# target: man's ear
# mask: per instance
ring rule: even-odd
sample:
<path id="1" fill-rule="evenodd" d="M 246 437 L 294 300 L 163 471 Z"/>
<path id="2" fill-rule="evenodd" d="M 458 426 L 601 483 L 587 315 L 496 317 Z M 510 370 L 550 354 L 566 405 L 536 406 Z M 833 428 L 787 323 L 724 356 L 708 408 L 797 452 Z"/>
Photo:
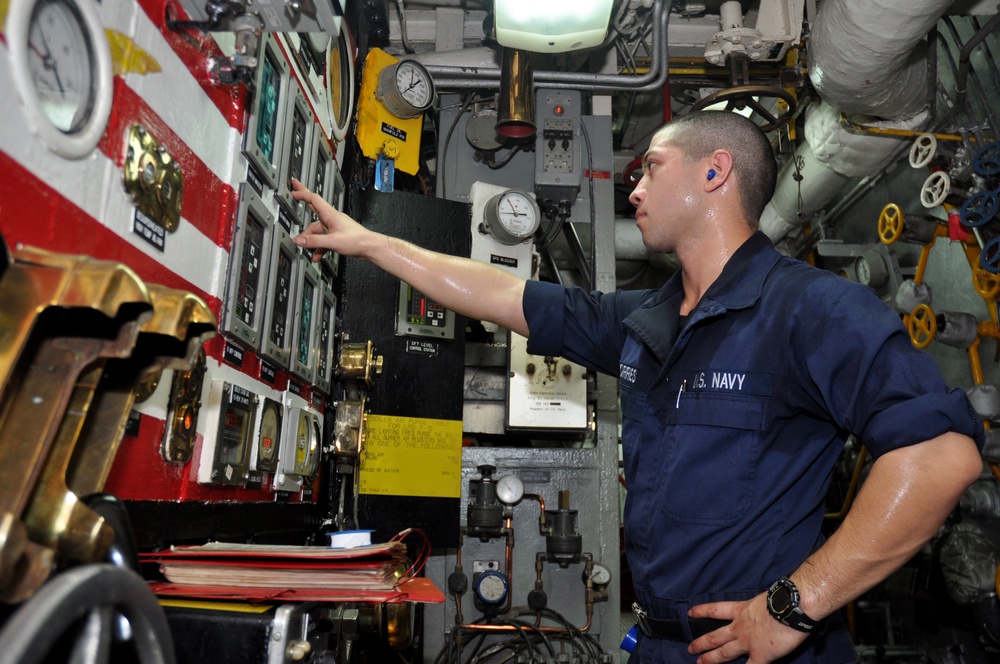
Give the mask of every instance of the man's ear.
<path id="1" fill-rule="evenodd" d="M 732 173 L 733 159 L 731 153 L 727 150 L 719 149 L 712 154 L 708 164 L 709 168 L 706 174 L 706 180 L 705 191 L 711 191 L 717 189 L 727 182 Z"/>

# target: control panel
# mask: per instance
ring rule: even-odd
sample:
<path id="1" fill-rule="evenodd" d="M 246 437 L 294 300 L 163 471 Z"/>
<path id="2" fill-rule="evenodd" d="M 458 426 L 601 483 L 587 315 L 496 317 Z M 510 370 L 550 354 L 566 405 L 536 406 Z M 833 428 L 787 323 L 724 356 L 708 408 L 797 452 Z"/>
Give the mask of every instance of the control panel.
<path id="1" fill-rule="evenodd" d="M 296 88 L 290 104 L 286 110 L 284 136 L 281 153 L 281 175 L 277 184 L 277 196 L 296 223 L 302 224 L 305 218 L 305 203 L 291 197 L 291 178 L 304 183 L 309 182 L 311 176 L 306 169 L 311 165 L 311 160 L 307 158 L 307 152 L 312 146 L 314 126 L 313 115 L 302 93 Z"/>
<path id="2" fill-rule="evenodd" d="M 307 382 L 312 382 L 316 365 L 316 330 L 315 317 L 321 301 L 321 281 L 318 267 L 309 261 L 304 254 L 301 254 L 295 264 L 298 271 L 295 294 L 295 315 L 293 327 L 292 353 L 289 371 L 296 377 Z"/>
<path id="3" fill-rule="evenodd" d="M 536 159 L 535 192 L 540 200 L 547 200 L 556 203 L 565 202 L 571 204 L 579 193 L 582 179 L 581 133 L 582 102 L 580 91 L 540 89 L 537 91 L 536 120 L 538 130 L 536 136 Z"/>
<path id="4" fill-rule="evenodd" d="M 269 260 L 270 266 L 263 325 L 263 337 L 260 349 L 261 357 L 275 364 L 277 368 L 288 369 L 292 343 L 291 325 L 292 321 L 290 317 L 292 301 L 293 268 L 298 252 L 287 231 L 277 224 L 273 229 Z"/>
<path id="5" fill-rule="evenodd" d="M 255 95 L 251 103 L 251 112 L 244 138 L 244 154 L 262 178 L 272 187 L 277 185 L 282 141 L 285 124 L 287 97 L 290 77 L 288 61 L 282 57 L 278 46 L 272 35 L 266 35 L 261 41 L 254 89 Z"/>
<path id="6" fill-rule="evenodd" d="M 244 344 L 254 349 L 258 349 L 263 321 L 263 311 L 266 294 L 265 290 L 272 231 L 274 227 L 273 217 L 251 187 L 244 183 L 240 186 L 240 200 L 228 269 L 226 298 L 221 329 L 225 333 L 237 338 Z"/>
<path id="7" fill-rule="evenodd" d="M 396 332 L 396 336 L 427 336 L 443 339 L 454 339 L 455 333 L 455 314 L 408 284 L 400 280 L 399 301 Z"/>
<path id="8" fill-rule="evenodd" d="M 217 423 L 213 436 L 210 428 L 202 443 L 201 455 L 197 467 L 197 482 L 203 484 L 246 485 L 250 463 L 251 442 L 257 416 L 258 396 L 246 388 L 224 380 L 213 380 L 210 387 L 207 414 L 210 424 L 214 419 Z"/>

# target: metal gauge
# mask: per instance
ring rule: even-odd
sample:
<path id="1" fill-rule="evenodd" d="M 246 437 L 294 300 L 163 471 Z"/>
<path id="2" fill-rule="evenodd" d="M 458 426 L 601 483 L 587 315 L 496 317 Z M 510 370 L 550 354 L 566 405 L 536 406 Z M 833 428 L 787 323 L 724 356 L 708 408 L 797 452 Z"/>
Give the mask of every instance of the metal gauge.
<path id="1" fill-rule="evenodd" d="M 318 469 L 320 453 L 321 433 L 318 415 L 304 408 L 292 407 L 288 411 L 284 420 L 282 439 L 277 467 L 274 478 L 274 488 L 283 491 L 299 491 L 307 479 L 314 477 Z"/>
<path id="2" fill-rule="evenodd" d="M 296 303 L 293 324 L 293 334 L 290 370 L 293 375 L 307 382 L 313 382 L 316 359 L 315 320 L 319 304 L 320 288 L 320 276 L 316 266 L 300 256 L 296 263 L 299 274 L 297 281 Z"/>
<path id="3" fill-rule="evenodd" d="M 435 96 L 435 87 L 429 72 L 418 62 L 410 60 L 402 60 L 387 66 L 380 74 L 375 94 L 383 103 L 388 111 L 399 118 L 405 119 L 419 116 L 433 104 Z"/>
<path id="4" fill-rule="evenodd" d="M 196 428 L 201 401 L 202 387 L 207 363 L 205 349 L 201 347 L 191 369 L 187 371 L 174 371 L 168 403 L 168 416 L 166 420 L 161 454 L 167 462 L 183 463 L 189 460 L 193 451 L 196 437 Z"/>
<path id="5" fill-rule="evenodd" d="M 293 278 L 293 268 L 298 251 L 290 236 L 280 225 L 276 225 L 273 230 L 272 243 L 269 262 L 270 266 L 263 329 L 264 333 L 261 345 L 261 356 L 282 369 L 288 369 L 292 344 L 291 317 Z"/>
<path id="6" fill-rule="evenodd" d="M 260 422 L 257 440 L 257 451 L 256 470 L 270 472 L 275 471 L 277 466 L 278 452 L 281 439 L 282 405 L 276 401 L 265 397 L 261 409 Z"/>
<path id="7" fill-rule="evenodd" d="M 855 272 L 859 283 L 875 288 L 882 286 L 888 280 L 889 274 L 889 269 L 883 257 L 875 252 L 868 252 L 855 258 Z"/>
<path id="8" fill-rule="evenodd" d="M 55 153 L 70 159 L 82 158 L 93 150 L 103 135 L 109 119 L 113 96 L 113 73 L 109 45 L 94 0 L 11 0 L 5 30 L 15 83 L 34 131 Z"/>
<path id="9" fill-rule="evenodd" d="M 244 153 L 268 184 L 274 188 L 278 178 L 280 148 L 285 125 L 288 81 L 290 80 L 289 65 L 281 55 L 273 36 L 267 34 L 261 41 L 256 76 L 253 89 L 252 110 L 245 135 Z"/>
<path id="10" fill-rule="evenodd" d="M 507 594 L 508 582 L 505 576 L 498 572 L 493 570 L 484 572 L 475 579 L 473 589 L 478 600 L 483 603 L 489 605 L 494 605 L 503 602 Z"/>
<path id="11" fill-rule="evenodd" d="M 229 261 L 226 302 L 221 329 L 225 333 L 236 337 L 245 344 L 257 350 L 259 345 L 266 295 L 267 280 L 272 232 L 274 227 L 273 218 L 252 188 L 245 183 L 240 186 L 240 202 Z"/>
<path id="12" fill-rule="evenodd" d="M 238 385 L 224 382 L 222 388 L 220 411 L 211 470 L 208 482 L 216 484 L 241 485 L 246 484 L 249 468 L 250 445 L 258 401 L 258 397 L 248 390 Z M 199 476 L 199 481 L 204 483 L 206 478 Z"/>
<path id="13" fill-rule="evenodd" d="M 306 169 L 308 165 L 306 154 L 312 144 L 312 137 L 314 129 L 314 118 L 304 96 L 296 88 L 286 115 L 281 154 L 281 176 L 278 183 L 278 196 L 299 223 L 304 223 L 306 203 L 294 199 L 291 195 L 291 178 L 308 184 Z"/>
<path id="14" fill-rule="evenodd" d="M 594 562 L 590 573 L 590 579 L 593 585 L 600 586 L 604 586 L 610 583 L 612 576 L 609 568 L 602 564 Z"/>
<path id="15" fill-rule="evenodd" d="M 539 227 L 541 216 L 539 207 L 533 197 L 523 190 L 510 189 L 491 198 L 486 204 L 484 211 L 484 229 L 499 242 L 506 245 L 515 245 L 530 239 Z"/>
<path id="16" fill-rule="evenodd" d="M 317 350 L 316 373 L 314 381 L 315 387 L 322 392 L 329 393 L 330 389 L 335 358 L 336 309 L 337 299 L 329 283 L 324 281 L 322 291 L 321 310 L 317 319 Z"/>
<path id="17" fill-rule="evenodd" d="M 326 83 L 330 100 L 330 109 L 332 125 L 332 132 L 335 139 L 341 140 L 345 138 L 353 111 L 354 91 L 354 63 L 350 39 L 345 25 L 341 30 L 336 40 L 331 40 L 329 46 L 326 73 Z"/>
<path id="18" fill-rule="evenodd" d="M 502 502 L 509 505 L 517 504 L 522 499 L 524 492 L 524 485 L 522 480 L 516 475 L 511 474 L 500 477 L 496 482 L 495 490 L 497 498 Z"/>

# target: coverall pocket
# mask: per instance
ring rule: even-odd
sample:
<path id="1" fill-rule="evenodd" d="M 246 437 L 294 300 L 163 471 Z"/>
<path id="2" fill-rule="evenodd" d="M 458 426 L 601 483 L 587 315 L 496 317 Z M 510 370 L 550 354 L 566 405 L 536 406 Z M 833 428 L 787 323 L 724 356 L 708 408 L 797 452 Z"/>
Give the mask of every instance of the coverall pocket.
<path id="1" fill-rule="evenodd" d="M 716 527 L 733 525 L 746 516 L 752 503 L 754 480 L 760 455 L 761 433 L 767 416 L 767 399 L 753 396 L 697 392 L 680 397 L 664 432 L 662 470 L 663 479 L 656 504 L 663 510 L 664 516 L 676 522 L 709 525 Z"/>

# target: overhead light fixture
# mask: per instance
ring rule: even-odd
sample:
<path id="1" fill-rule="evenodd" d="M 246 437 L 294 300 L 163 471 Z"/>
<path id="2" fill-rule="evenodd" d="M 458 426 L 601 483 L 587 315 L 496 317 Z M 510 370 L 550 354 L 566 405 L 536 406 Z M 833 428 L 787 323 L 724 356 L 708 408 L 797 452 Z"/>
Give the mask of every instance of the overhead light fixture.
<path id="1" fill-rule="evenodd" d="M 614 0 L 494 0 L 494 11 L 496 39 L 501 46 L 542 53 L 560 53 L 595 47 L 603 43 L 606 36 Z"/>

